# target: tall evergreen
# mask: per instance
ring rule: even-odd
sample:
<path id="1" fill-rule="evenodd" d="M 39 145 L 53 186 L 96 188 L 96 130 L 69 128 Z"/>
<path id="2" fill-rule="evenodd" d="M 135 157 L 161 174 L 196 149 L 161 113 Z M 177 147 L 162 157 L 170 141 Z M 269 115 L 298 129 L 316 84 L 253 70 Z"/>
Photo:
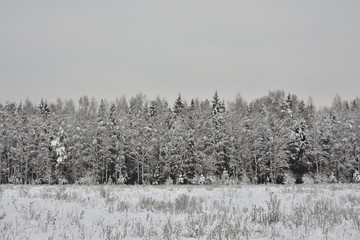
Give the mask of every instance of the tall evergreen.
<path id="1" fill-rule="evenodd" d="M 185 105 L 182 100 L 180 92 L 179 95 L 174 104 L 174 108 L 173 109 L 175 110 L 173 110 L 176 116 L 181 115 L 185 109 Z"/>

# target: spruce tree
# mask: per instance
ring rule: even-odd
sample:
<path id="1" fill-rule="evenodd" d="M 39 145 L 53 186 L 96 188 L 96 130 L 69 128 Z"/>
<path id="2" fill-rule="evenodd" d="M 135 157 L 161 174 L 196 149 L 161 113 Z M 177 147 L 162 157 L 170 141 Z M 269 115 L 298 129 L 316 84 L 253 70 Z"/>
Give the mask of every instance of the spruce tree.
<path id="1" fill-rule="evenodd" d="M 185 105 L 182 100 L 181 98 L 181 94 L 179 92 L 179 95 L 174 104 L 174 108 L 173 109 L 175 110 L 173 110 L 176 116 L 181 115 L 183 113 L 185 106 Z"/>

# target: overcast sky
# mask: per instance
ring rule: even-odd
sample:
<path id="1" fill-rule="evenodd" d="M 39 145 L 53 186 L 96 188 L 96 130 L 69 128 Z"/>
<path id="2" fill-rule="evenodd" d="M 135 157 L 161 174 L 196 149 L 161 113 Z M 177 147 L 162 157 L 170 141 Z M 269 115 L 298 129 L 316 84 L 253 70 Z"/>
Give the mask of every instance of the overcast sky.
<path id="1" fill-rule="evenodd" d="M 58 97 L 64 99 L 71 98 L 77 101 L 80 96 L 85 95 L 111 100 L 123 95 L 129 98 L 142 91 L 150 100 L 158 95 L 172 103 L 179 93 L 187 100 L 196 97 L 200 99 L 212 98 L 216 88 L 221 98 L 232 101 L 238 92 L 248 101 L 266 95 L 269 90 L 279 89 L 296 94 L 305 100 L 311 95 L 316 105 L 330 105 L 337 92 L 343 99 L 351 99 L 360 95 L 360 0 L 338 0 L 288 0 L 284 1 L 256 0 L 243 1 L 185 0 L 121 0 L 91 1 L 63 0 L 59 1 L 41 0 L 0 0 L 0 102 L 11 101 L 24 101 L 27 97 L 31 100 L 38 101 L 43 98 L 53 101 Z"/>

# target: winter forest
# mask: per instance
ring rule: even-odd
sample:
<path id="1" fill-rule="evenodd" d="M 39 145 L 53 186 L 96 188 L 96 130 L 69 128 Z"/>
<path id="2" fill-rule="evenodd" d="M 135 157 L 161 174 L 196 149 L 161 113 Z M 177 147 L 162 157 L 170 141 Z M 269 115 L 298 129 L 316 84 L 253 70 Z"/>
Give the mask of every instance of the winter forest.
<path id="1" fill-rule="evenodd" d="M 1 183 L 40 184 L 112 184 L 169 184 L 236 183 L 243 182 L 257 184 L 270 182 L 279 184 L 309 181 L 314 183 L 325 182 L 355 182 L 354 176 L 360 168 L 360 98 L 348 102 L 342 100 L 338 95 L 334 99 L 331 107 L 316 108 L 310 99 L 306 103 L 295 95 L 276 90 L 265 96 L 248 103 L 239 95 L 232 101 L 225 103 L 216 91 L 211 100 L 192 99 L 189 103 L 182 99 L 180 93 L 173 106 L 159 97 L 150 101 L 141 93 L 129 99 L 122 97 L 113 102 L 83 96 L 75 104 L 73 100 L 64 100 L 58 99 L 54 104 L 42 99 L 38 104 L 27 100 L 21 104 L 10 102 L 0 105 L 0 165 Z"/>

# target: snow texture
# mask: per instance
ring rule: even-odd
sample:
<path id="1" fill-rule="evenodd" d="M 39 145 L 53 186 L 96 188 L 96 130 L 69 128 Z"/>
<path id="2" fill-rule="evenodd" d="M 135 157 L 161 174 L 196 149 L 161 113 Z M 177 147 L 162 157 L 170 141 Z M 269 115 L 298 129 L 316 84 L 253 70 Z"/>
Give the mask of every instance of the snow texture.
<path id="1" fill-rule="evenodd" d="M 294 185 L 290 186 L 260 185 L 214 186 L 124 186 L 114 185 L 80 186 L 74 185 L 60 186 L 0 185 L 0 239 L 138 239 L 318 239 L 360 239 L 360 186 L 355 184 L 328 185 Z"/>

